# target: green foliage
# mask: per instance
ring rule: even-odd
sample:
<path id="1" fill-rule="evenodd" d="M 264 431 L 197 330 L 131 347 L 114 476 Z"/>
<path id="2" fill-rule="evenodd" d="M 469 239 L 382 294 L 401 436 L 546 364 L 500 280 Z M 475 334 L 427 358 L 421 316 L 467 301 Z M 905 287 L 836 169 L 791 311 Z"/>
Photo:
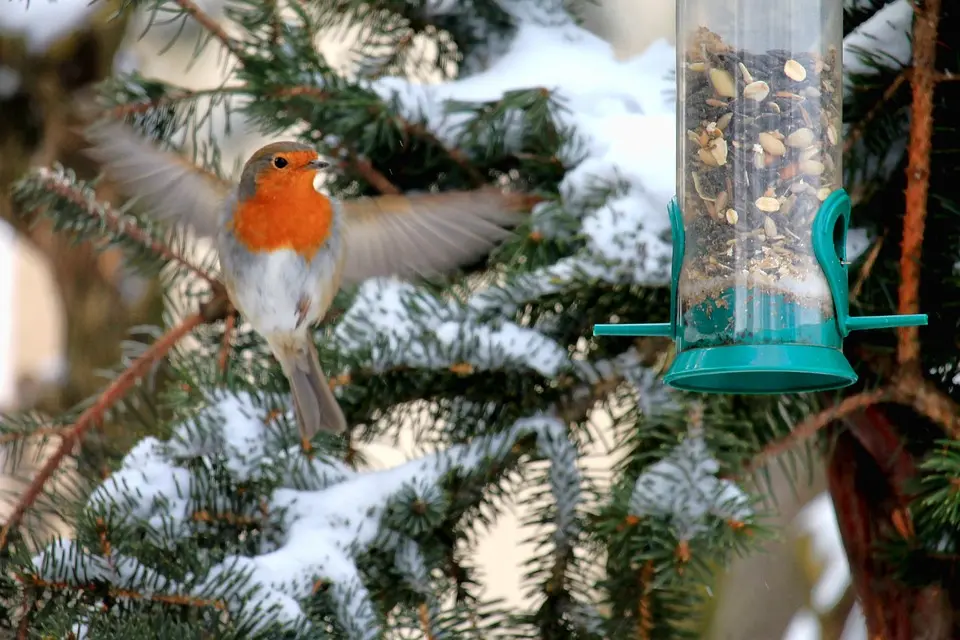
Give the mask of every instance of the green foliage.
<path id="1" fill-rule="evenodd" d="M 438 12 L 427 1 L 298 1 L 281 17 L 269 1 L 233 0 L 226 10 L 241 34 L 228 47 L 237 54 L 235 84 L 195 92 L 130 73 L 101 87 L 106 107 L 158 144 L 183 149 L 205 168 L 226 176 L 213 126 L 214 112 L 236 115 L 265 134 L 293 136 L 315 145 L 337 163 L 330 189 L 341 197 L 376 194 L 386 180 L 399 191 L 469 189 L 493 182 L 544 196 L 530 222 L 479 266 L 418 286 L 343 290 L 335 300 L 336 320 L 316 330 L 317 346 L 351 426 L 351 443 L 319 436 L 309 455 L 300 449 L 287 405 L 285 380 L 260 337 L 243 326 L 231 333 L 225 352 L 223 323 L 204 325 L 192 333 L 197 345 L 174 351 L 166 364 L 173 382 L 155 390 L 151 384 L 113 409 L 115 418 L 160 421 L 170 439 L 142 442 L 114 477 L 132 484 L 111 489 L 120 501 L 86 501 L 86 489 L 102 480 L 90 473 L 81 496 L 52 491 L 39 504 L 73 515 L 77 540 L 51 544 L 38 567 L 26 542 L 14 536 L 3 567 L 18 579 L 0 583 L 0 596 L 25 615 L 35 633 L 61 637 L 80 621 L 94 638 L 368 638 L 385 626 L 397 637 L 544 639 L 694 638 L 715 570 L 766 535 L 760 506 L 726 503 L 748 460 L 834 397 L 695 397 L 663 391 L 649 343 L 625 339 L 585 340 L 594 324 L 626 319 L 667 320 L 668 293 L 611 270 L 598 277 L 583 219 L 627 192 L 627 180 L 600 177 L 578 193 L 560 195 L 560 181 L 586 156 L 584 139 L 563 117 L 567 104 L 552 88 L 534 86 L 506 92 L 496 100 L 447 102 L 443 114 L 457 125 L 451 139 L 431 129 L 431 120 L 373 82 L 415 67 L 462 79 L 494 62 L 517 30 L 516 5 L 492 0 L 464 0 L 458 12 Z M 91 187 L 60 168 L 28 174 L 16 187 L 14 202 L 25 213 L 40 212 L 65 234 L 126 250 L 130 263 L 188 289 L 181 315 L 208 298 L 214 263 L 190 264 L 183 235 L 97 202 Z M 852 78 L 858 87 L 846 105 L 849 122 L 868 121 L 847 165 L 849 182 L 864 185 L 854 222 L 891 235 L 856 306 L 860 313 L 886 313 L 892 308 L 897 224 L 902 210 L 903 162 L 888 180 L 875 158 L 903 141 L 907 89 L 884 96 L 900 69 L 875 56 L 877 75 Z M 956 369 L 953 262 L 960 249 L 950 194 L 954 130 L 939 126 L 923 299 L 934 315 L 923 357 L 930 366 Z M 534 548 L 522 580 L 532 605 L 523 609 L 486 598 L 472 557 L 476 542 L 519 494 L 533 509 L 523 528 Z M 336 565 L 304 565 L 302 575 L 268 584 L 252 568 L 266 556 L 286 558 L 285 546 L 310 514 L 299 513 L 291 495 L 324 512 L 339 501 L 348 523 L 317 530 L 315 548 L 341 535 Z M 701 460 L 684 489 L 722 488 L 727 494 L 693 493 L 686 507 L 700 509 L 695 526 L 643 493 L 653 470 L 677 470 L 676 458 L 700 435 L 711 460 Z M 956 451 L 949 447 L 927 459 L 917 528 L 930 534 L 956 524 Z M 365 473 L 355 445 L 394 438 L 412 422 L 420 456 L 411 476 Z M 316 35 L 346 26 L 361 26 L 357 73 L 348 77 L 330 66 L 315 45 Z M 598 418 L 612 424 L 617 465 L 609 486 L 582 464 L 586 448 L 599 442 Z M 0 436 L 34 432 L 46 423 L 22 415 L 0 421 Z M 889 334 L 854 337 L 850 351 L 888 348 Z M 937 120 L 949 124 L 954 88 L 941 88 Z M 251 420 L 261 421 L 252 454 L 237 443 Z M 414 38 L 433 40 L 437 52 L 427 59 L 412 58 Z M 813 445 L 779 460 L 799 483 L 798 463 Z M 185 18 L 174 2 L 143 2 L 161 15 Z M 851 9 L 846 12 L 846 33 L 870 14 Z M 503 341 L 491 346 L 491 334 L 529 342 L 524 350 Z M 305 617 L 284 627 L 294 603 Z M 253 415 L 242 419 L 229 408 L 237 404 Z M 153 482 L 137 483 L 138 472 L 153 473 Z M 55 423 L 69 425 L 81 408 Z M 947 291 L 938 303 L 926 293 Z M 172 476 L 185 481 L 171 492 Z M 356 584 L 343 578 L 354 567 Z M 354 509 L 368 499 L 370 512 Z"/>

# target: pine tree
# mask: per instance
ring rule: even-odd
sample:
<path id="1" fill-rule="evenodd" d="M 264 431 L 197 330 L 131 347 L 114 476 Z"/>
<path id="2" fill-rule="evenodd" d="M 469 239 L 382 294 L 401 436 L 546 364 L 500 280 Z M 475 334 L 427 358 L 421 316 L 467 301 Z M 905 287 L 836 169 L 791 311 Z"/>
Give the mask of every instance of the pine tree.
<path id="1" fill-rule="evenodd" d="M 560 0 L 354 1 L 271 2 L 230 0 L 227 15 L 237 28 L 231 36 L 190 0 L 162 0 L 161 12 L 200 23 L 208 39 L 231 54 L 237 83 L 193 92 L 132 73 L 114 77 L 101 88 L 106 111 L 162 145 L 181 147 L 207 170 L 223 174 L 215 137 L 204 132 L 210 109 L 236 110 L 267 135 L 296 135 L 337 161 L 328 189 L 341 197 L 478 187 L 494 183 L 541 199 L 514 238 L 463 273 L 429 282 L 370 281 L 341 293 L 315 339 L 352 429 L 344 439 L 320 435 L 306 450 L 298 440 L 283 376 L 260 338 L 232 315 L 213 260 L 192 260 L 189 237 L 127 208 L 111 208 L 66 167 L 41 168 L 23 177 L 12 194 L 24 218 L 42 216 L 77 240 L 126 249 L 131 265 L 189 293 L 155 339 L 130 352 L 102 393 L 51 424 L 30 416 L 8 416 L 1 424 L 8 442 L 41 430 L 59 437 L 62 445 L 21 496 L 0 536 L 6 621 L 25 637 L 146 638 L 697 638 L 714 571 L 765 535 L 762 506 L 738 485 L 776 462 L 794 471 L 811 455 L 824 455 L 855 584 L 872 636 L 950 638 L 960 635 L 957 546 L 960 541 L 960 429 L 953 384 L 957 231 L 951 192 L 956 13 L 931 0 L 915 8 L 912 60 L 856 50 L 866 70 L 849 74 L 847 183 L 855 198 L 854 222 L 876 238 L 852 267 L 854 308 L 866 314 L 930 312 L 930 328 L 852 336 L 846 348 L 862 379 L 843 393 L 767 397 L 699 396 L 669 391 L 658 380 L 671 353 L 665 339 L 588 339 L 594 323 L 667 320 L 670 244 L 665 205 L 673 193 L 673 50 L 660 42 L 638 60 L 618 63 L 607 46 L 577 26 L 575 8 Z M 536 512 L 526 529 L 538 546 L 523 580 L 536 605 L 523 611 L 483 597 L 470 553 L 478 535 L 497 518 L 503 496 L 520 486 L 533 487 Z M 75 495 L 53 489 L 50 481 L 80 442 L 108 415 L 115 421 L 145 421 L 165 436 L 142 440 L 107 478 L 93 477 Z M 365 471 L 357 444 L 395 436 L 406 423 L 414 423 L 421 457 L 388 471 Z M 315 47 L 316 34 L 344 23 L 363 26 L 356 77 L 333 70 Z M 589 417 L 599 410 L 612 421 L 618 462 L 609 487 L 580 465 L 585 446 L 599 436 Z M 36 541 L 21 524 L 26 513 L 52 509 L 73 516 L 74 539 Z M 849 43 L 906 2 L 858 3 L 845 15 Z M 400 76 L 411 65 L 427 65 L 447 75 L 445 83 L 420 86 Z M 433 56 L 419 60 L 413 42 L 433 42 Z"/>

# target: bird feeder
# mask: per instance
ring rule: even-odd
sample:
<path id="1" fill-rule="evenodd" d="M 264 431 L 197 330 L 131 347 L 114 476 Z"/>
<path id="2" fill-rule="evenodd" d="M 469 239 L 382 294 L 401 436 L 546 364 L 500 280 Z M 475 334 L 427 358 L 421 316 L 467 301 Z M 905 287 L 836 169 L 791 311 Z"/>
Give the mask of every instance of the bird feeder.
<path id="1" fill-rule="evenodd" d="M 850 317 L 848 310 L 848 274 L 845 247 L 852 203 L 841 185 L 842 138 L 842 3 L 832 0 L 679 0 L 677 19 L 677 94 L 678 98 L 677 173 L 678 196 L 668 205 L 674 243 L 670 323 L 596 325 L 594 336 L 670 336 L 676 341 L 676 356 L 664 382 L 673 387 L 694 392 L 748 394 L 791 393 L 837 389 L 853 384 L 858 378 L 842 352 L 842 340 L 853 330 L 926 325 L 927 315 Z"/>

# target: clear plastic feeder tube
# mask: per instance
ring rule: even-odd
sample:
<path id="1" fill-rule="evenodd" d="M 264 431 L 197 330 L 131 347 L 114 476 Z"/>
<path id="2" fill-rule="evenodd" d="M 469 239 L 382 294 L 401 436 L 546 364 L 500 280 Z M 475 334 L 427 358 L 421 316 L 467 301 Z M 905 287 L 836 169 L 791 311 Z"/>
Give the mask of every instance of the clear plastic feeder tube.
<path id="1" fill-rule="evenodd" d="M 678 199 L 683 215 L 686 246 L 677 293 L 684 349 L 750 343 L 823 343 L 822 327 L 829 325 L 835 311 L 829 286 L 814 254 L 811 235 L 814 219 L 822 202 L 841 185 L 842 66 L 842 4 L 836 0 L 678 0 Z"/>

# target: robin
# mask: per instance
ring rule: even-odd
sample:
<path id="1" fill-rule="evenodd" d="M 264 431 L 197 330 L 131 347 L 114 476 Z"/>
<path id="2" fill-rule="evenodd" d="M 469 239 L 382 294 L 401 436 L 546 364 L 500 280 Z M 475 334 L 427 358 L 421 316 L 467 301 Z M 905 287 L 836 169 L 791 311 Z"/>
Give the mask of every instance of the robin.
<path id="1" fill-rule="evenodd" d="M 329 166 L 313 147 L 294 141 L 271 143 L 257 150 L 244 165 L 238 183 L 223 181 L 176 154 L 161 150 L 124 125 L 110 121 L 94 124 L 85 134 L 92 147 L 87 152 L 126 195 L 136 196 L 154 217 L 191 225 L 199 236 L 215 237 L 224 285 L 234 306 L 267 343 L 289 381 L 301 436 L 307 441 L 319 431 L 342 433 L 347 423 L 322 369 L 310 329 L 325 316 L 339 288 L 378 276 L 428 276 L 444 272 L 483 256 L 518 223 L 529 198 L 490 187 L 477 190 L 336 200 L 316 190 L 318 173 Z"/>

